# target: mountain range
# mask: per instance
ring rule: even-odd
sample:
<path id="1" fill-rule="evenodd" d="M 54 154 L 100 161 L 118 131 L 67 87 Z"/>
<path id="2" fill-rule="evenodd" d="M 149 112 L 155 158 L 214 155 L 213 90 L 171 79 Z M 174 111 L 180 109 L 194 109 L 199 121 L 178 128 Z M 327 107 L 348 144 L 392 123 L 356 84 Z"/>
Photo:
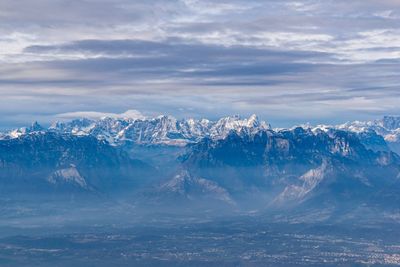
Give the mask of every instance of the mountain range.
<path id="1" fill-rule="evenodd" d="M 101 140 L 105 140 L 113 145 L 123 144 L 129 142 L 140 144 L 162 144 L 176 146 L 183 146 L 189 143 L 194 143 L 205 137 L 209 137 L 215 139 L 223 139 L 229 132 L 233 131 L 244 134 L 264 130 L 272 129 L 271 125 L 263 121 L 260 121 L 255 114 L 246 119 L 241 119 L 240 116 L 227 117 L 214 121 L 203 119 L 198 120 L 194 119 L 183 119 L 179 120 L 171 116 L 164 115 L 154 118 L 114 118 L 106 117 L 96 120 L 85 118 L 77 119 L 67 122 L 56 122 L 46 129 L 41 126 L 36 122 L 29 127 L 24 127 L 6 132 L 0 133 L 0 139 L 10 139 L 19 137 L 32 132 L 52 132 L 82 136 L 93 136 Z M 339 125 L 334 125 L 300 126 L 303 128 L 308 128 L 324 130 L 333 129 L 338 129 L 357 133 L 361 139 L 371 146 L 377 145 L 380 150 L 386 146 L 395 151 L 399 152 L 400 134 L 400 117 L 392 116 L 386 116 L 378 120 L 364 122 L 360 121 L 349 122 Z"/>
<path id="2" fill-rule="evenodd" d="M 267 123 L 253 115 L 244 119 L 237 116 L 222 118 L 216 121 L 188 119 L 178 120 L 170 116 L 161 116 L 154 118 L 104 118 L 97 120 L 83 118 L 65 122 L 56 122 L 46 129 L 35 122 L 30 126 L 0 133 L 0 188 L 3 194 L 38 193 L 78 194 L 130 195 L 130 199 L 137 204 L 144 203 L 154 205 L 192 203 L 213 207 L 217 203 L 237 209 L 273 209 L 287 207 L 333 207 L 350 205 L 364 205 L 398 209 L 400 186 L 400 117 L 389 116 L 370 122 L 350 122 L 340 125 L 298 126 L 288 129 L 274 129 Z"/>
<path id="3" fill-rule="evenodd" d="M 160 116 L 155 118 L 145 119 L 136 119 L 128 118 L 122 119 L 105 117 L 98 120 L 93 120 L 84 118 L 73 120 L 69 122 L 56 122 L 46 129 L 41 126 L 36 122 L 29 127 L 24 127 L 0 134 L 2 139 L 8 139 L 17 138 L 33 132 L 52 132 L 60 134 L 68 134 L 76 136 L 93 136 L 100 140 L 105 140 L 113 145 L 119 145 L 127 143 L 144 144 L 162 144 L 176 146 L 183 146 L 189 143 L 193 143 L 198 141 L 205 137 L 209 137 L 217 139 L 225 137 L 230 131 L 234 131 L 246 133 L 269 129 L 272 127 L 269 124 L 259 121 L 256 115 L 253 115 L 247 119 L 242 119 L 238 116 L 229 117 L 223 118 L 217 121 L 210 121 L 206 119 L 196 120 L 195 119 L 179 120 L 170 116 Z"/>

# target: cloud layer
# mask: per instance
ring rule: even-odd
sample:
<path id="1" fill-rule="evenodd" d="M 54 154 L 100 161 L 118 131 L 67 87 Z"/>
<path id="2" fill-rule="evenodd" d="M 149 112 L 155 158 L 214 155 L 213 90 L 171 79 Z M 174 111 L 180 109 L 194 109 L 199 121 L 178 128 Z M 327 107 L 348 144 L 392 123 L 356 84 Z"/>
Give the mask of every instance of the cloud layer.
<path id="1" fill-rule="evenodd" d="M 130 109 L 137 109 L 150 116 L 165 113 L 181 117 L 216 117 L 236 113 L 246 115 L 255 113 L 277 125 L 308 121 L 332 123 L 345 120 L 370 118 L 386 114 L 399 114 L 400 80 L 398 73 L 400 65 L 400 2 L 387 0 L 338 0 L 266 1 L 156 0 L 145 1 L 109 0 L 67 0 L 19 1 L 4 0 L 0 4 L 0 117 L 1 128 L 25 124 L 34 119 L 45 122 L 55 119 L 61 113 L 74 114 L 85 111 L 117 114 Z"/>

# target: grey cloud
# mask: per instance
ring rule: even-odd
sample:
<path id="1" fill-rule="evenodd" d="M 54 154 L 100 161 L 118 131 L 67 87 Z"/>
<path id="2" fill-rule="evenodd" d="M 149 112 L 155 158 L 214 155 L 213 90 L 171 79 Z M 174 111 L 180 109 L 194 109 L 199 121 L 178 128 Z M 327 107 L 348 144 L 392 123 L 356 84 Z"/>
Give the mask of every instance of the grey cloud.
<path id="1" fill-rule="evenodd" d="M 36 117 L 48 120 L 55 114 L 86 110 L 101 112 L 119 113 L 134 108 L 149 114 L 168 113 L 179 116 L 194 115 L 212 117 L 234 113 L 249 114 L 255 112 L 269 120 L 268 115 L 287 122 L 307 117 L 313 120 L 336 120 L 337 115 L 347 121 L 351 117 L 372 117 L 386 113 L 400 113 L 398 105 L 400 80 L 398 76 L 400 37 L 400 3 L 395 0 L 332 0 L 264 1 L 247 0 L 171 0 L 130 1 L 126 0 L 88 0 L 68 1 L 64 0 L 18 1 L 5 0 L 0 2 L 0 47 L 0 94 L 0 125 L 21 123 Z"/>
<path id="2" fill-rule="evenodd" d="M 46 53 L 51 52 L 55 53 L 76 52 L 78 51 L 88 53 L 100 53 L 106 55 L 127 55 L 157 56 L 170 55 L 183 55 L 190 58 L 195 58 L 199 59 L 205 56 L 210 57 L 215 56 L 220 58 L 225 57 L 245 56 L 254 58 L 257 57 L 272 57 L 292 60 L 307 57 L 311 57 L 325 56 L 325 53 L 302 51 L 295 51 L 264 49 L 255 47 L 241 46 L 233 46 L 227 47 L 215 45 L 208 45 L 196 43 L 186 43 L 181 39 L 171 39 L 164 42 L 158 42 L 135 40 L 83 40 L 61 45 L 39 45 L 26 47 L 24 51 L 32 53 Z"/>
<path id="3" fill-rule="evenodd" d="M 85 73 L 87 78 L 95 74 L 103 73 L 113 75 L 122 82 L 130 78 L 138 78 L 142 81 L 165 78 L 181 81 L 189 79 L 199 79 L 214 78 L 214 82 L 219 83 L 217 79 L 234 78 L 230 82 L 244 83 L 250 82 L 239 77 L 253 77 L 253 82 L 257 82 L 257 76 L 268 76 L 309 71 L 314 68 L 314 64 L 297 63 L 297 61 L 307 60 L 311 61 L 331 57 L 325 53 L 275 50 L 246 47 L 226 47 L 211 45 L 175 43 L 160 43 L 129 40 L 109 41 L 87 40 L 59 46 L 33 46 L 25 49 L 31 53 L 71 53 L 79 51 L 85 54 L 101 54 L 101 58 L 91 58 L 80 60 L 68 60 L 43 62 L 42 65 L 53 69 L 57 68 L 78 73 Z"/>
<path id="4" fill-rule="evenodd" d="M 107 0 L 86 1 L 86 0 L 67 1 L 61 0 L 49 0 L 33 1 L 25 0 L 13 1 L 8 0 L 0 2 L 0 21 L 5 25 L 16 27 L 30 25 L 48 27 L 54 27 L 60 25 L 76 25 L 93 24 L 106 26 L 126 22 L 137 22 L 143 20 L 151 19 L 157 16 L 161 18 L 170 14 L 170 12 L 180 1 L 164 1 L 152 0 L 140 2 L 135 2 L 124 0 L 115 0 L 111 1 Z"/>

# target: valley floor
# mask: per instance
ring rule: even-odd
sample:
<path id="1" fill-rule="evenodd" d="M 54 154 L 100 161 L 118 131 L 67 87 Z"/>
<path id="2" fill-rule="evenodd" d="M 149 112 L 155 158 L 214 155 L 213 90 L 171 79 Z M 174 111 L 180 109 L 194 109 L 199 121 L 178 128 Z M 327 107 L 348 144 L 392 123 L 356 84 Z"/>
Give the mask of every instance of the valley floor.
<path id="1" fill-rule="evenodd" d="M 190 221 L 177 221 L 167 219 L 150 221 L 146 224 L 96 225 L 83 227 L 75 226 L 24 229 L 1 227 L 0 250 L 0 266 L 25 266 L 181 266 L 320 266 L 398 266 L 400 262 L 400 225 L 396 223 L 361 225 L 333 225 L 325 223 L 314 224 L 306 223 L 285 223 L 269 222 L 264 216 L 240 216 L 233 218 L 219 219 L 194 223 Z"/>

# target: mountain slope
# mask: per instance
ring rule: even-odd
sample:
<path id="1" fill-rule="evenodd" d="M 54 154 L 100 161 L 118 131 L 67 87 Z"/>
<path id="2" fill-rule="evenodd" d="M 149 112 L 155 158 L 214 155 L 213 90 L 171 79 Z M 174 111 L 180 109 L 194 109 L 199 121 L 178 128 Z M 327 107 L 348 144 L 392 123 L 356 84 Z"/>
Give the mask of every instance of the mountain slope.
<path id="1" fill-rule="evenodd" d="M 288 205 L 306 203 L 333 205 L 344 205 L 347 200 L 352 200 L 354 204 L 364 202 L 373 203 L 372 199 L 383 205 L 387 204 L 385 199 L 379 197 L 379 192 L 388 188 L 400 190 L 400 185 L 398 178 L 400 171 L 400 157 L 393 152 L 383 151 L 376 152 L 364 146 L 356 134 L 349 132 L 336 130 L 324 131 L 313 131 L 300 128 L 295 129 L 276 132 L 270 130 L 242 136 L 232 132 L 226 139 L 218 140 L 206 139 L 196 144 L 190 146 L 186 154 L 181 157 L 184 166 L 195 176 L 202 177 L 215 182 L 222 186 L 232 195 L 238 197 L 250 192 L 268 196 L 265 205 L 277 204 Z M 397 195 L 393 195 L 388 198 L 397 199 Z"/>
<path id="2" fill-rule="evenodd" d="M 148 170 L 148 166 L 140 161 L 131 159 L 124 153 L 111 146 L 106 142 L 90 136 L 63 135 L 50 132 L 34 132 L 19 137 L 7 140 L 0 140 L 0 173 L 1 185 L 5 188 L 21 191 L 28 190 L 46 191 L 55 189 L 65 191 L 72 190 L 105 192 L 116 188 L 124 183 L 135 183 L 140 177 L 136 177 L 144 170 Z"/>
<path id="3" fill-rule="evenodd" d="M 131 119 L 104 118 L 99 120 L 81 119 L 63 123 L 54 123 L 48 130 L 35 123 L 30 127 L 22 128 L 2 134 L 0 140 L 0 190 L 18 192 L 99 192 L 107 194 L 124 191 L 120 198 L 127 196 L 131 199 L 143 192 L 157 200 L 158 205 L 177 205 L 201 202 L 211 207 L 220 203 L 249 210 L 255 209 L 311 206 L 315 208 L 342 207 L 349 203 L 353 205 L 374 205 L 387 208 L 398 208 L 400 185 L 400 158 L 393 150 L 390 137 L 398 130 L 398 118 L 386 117 L 382 120 L 364 123 L 358 122 L 338 126 L 296 127 L 290 129 L 274 130 L 267 124 L 258 120 L 256 115 L 244 120 L 237 116 L 224 118 L 217 121 L 201 120 L 178 120 L 168 115 L 150 119 L 139 118 Z M 132 160 L 133 156 L 142 160 Z"/>
<path id="4" fill-rule="evenodd" d="M 226 204 L 235 205 L 235 203 L 232 199 L 230 195 L 225 189 L 221 187 L 215 182 L 202 178 L 194 177 L 187 171 L 182 171 L 179 173 L 170 180 L 161 184 L 157 191 L 158 197 L 165 197 L 177 199 L 183 199 L 186 201 L 195 200 L 201 198 L 205 199 L 210 202 L 213 201 L 218 201 L 226 203 Z"/>

